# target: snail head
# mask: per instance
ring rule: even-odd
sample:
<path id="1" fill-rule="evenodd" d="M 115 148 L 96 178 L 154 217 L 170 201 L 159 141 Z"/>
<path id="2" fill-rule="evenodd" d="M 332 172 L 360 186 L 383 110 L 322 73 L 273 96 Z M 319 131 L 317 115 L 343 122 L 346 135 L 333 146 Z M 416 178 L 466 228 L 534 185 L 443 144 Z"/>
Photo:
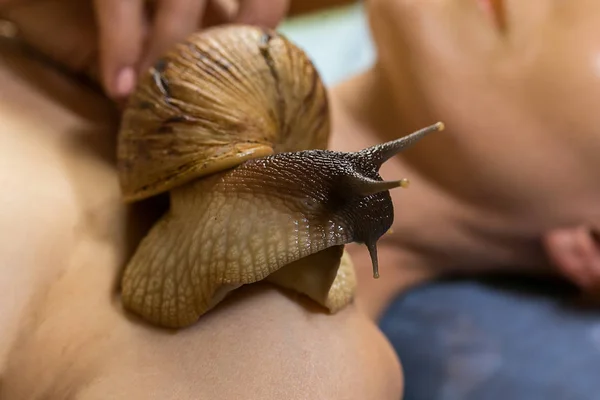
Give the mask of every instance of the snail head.
<path id="1" fill-rule="evenodd" d="M 280 153 L 259 159 L 251 160 L 239 171 L 261 171 L 262 177 L 253 179 L 248 175 L 243 176 L 245 182 L 260 181 L 261 190 L 278 193 L 287 199 L 288 206 L 294 215 L 302 214 L 304 219 L 312 226 L 330 227 L 323 235 L 333 241 L 344 242 L 354 242 L 366 245 L 371 257 L 374 279 L 379 277 L 377 250 L 377 242 L 392 226 L 394 215 L 393 205 L 389 190 L 400 187 L 408 188 L 409 182 L 406 178 L 389 181 L 383 180 L 378 171 L 385 162 L 422 138 L 429 133 L 444 130 L 444 124 L 439 122 L 404 137 L 355 152 L 340 152 L 325 150 L 311 150 L 296 152 Z M 340 232 L 333 232 L 336 228 Z"/>

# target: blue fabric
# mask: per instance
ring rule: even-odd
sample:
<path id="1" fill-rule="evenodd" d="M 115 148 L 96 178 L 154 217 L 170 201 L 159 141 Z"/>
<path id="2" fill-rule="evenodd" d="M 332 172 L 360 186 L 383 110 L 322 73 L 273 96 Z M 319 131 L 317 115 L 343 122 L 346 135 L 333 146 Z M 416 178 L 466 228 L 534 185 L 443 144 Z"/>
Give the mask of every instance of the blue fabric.
<path id="1" fill-rule="evenodd" d="M 492 279 L 488 281 L 449 280 L 432 283 L 412 290 L 398 298 L 388 309 L 380 324 L 401 358 L 405 375 L 405 400 L 593 400 L 600 398 L 600 308 L 581 308 L 574 303 L 575 294 L 571 287 L 554 282 Z"/>

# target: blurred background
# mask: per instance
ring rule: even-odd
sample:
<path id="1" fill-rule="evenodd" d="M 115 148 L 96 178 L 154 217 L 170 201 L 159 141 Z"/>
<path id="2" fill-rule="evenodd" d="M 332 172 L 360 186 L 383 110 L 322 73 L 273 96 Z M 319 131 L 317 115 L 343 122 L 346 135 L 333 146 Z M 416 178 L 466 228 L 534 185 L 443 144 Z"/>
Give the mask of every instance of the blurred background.
<path id="1" fill-rule="evenodd" d="M 309 54 L 321 74 L 326 85 L 330 86 L 345 78 L 369 67 L 374 59 L 374 52 L 363 6 L 362 1 L 337 0 L 315 1 L 296 0 L 291 2 L 289 17 L 280 25 L 279 30 L 286 35 Z"/>

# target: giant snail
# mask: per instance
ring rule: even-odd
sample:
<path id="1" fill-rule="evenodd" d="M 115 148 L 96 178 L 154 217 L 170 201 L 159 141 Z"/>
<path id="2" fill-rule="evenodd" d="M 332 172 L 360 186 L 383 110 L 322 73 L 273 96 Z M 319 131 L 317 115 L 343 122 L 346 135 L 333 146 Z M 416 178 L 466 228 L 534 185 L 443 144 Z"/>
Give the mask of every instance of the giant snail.
<path id="1" fill-rule="evenodd" d="M 304 52 L 276 31 L 249 26 L 229 25 L 207 29 L 194 34 L 171 49 L 142 77 L 123 114 L 118 142 L 118 168 L 124 200 L 130 202 L 169 192 L 170 209 L 143 238 L 124 271 L 121 283 L 123 307 L 153 324 L 169 328 L 182 328 L 192 324 L 221 301 L 231 291 L 243 285 L 263 280 L 307 296 L 333 314 L 352 301 L 356 283 L 353 265 L 343 246 L 352 242 L 365 244 L 372 258 L 374 274 L 378 278 L 377 240 L 391 228 L 394 215 L 389 189 L 407 185 L 408 180 L 383 181 L 378 172 L 383 163 L 428 133 L 443 129 L 443 124 L 437 123 L 402 138 L 357 152 L 345 153 L 327 150 L 330 124 L 327 92 L 317 70 Z"/>

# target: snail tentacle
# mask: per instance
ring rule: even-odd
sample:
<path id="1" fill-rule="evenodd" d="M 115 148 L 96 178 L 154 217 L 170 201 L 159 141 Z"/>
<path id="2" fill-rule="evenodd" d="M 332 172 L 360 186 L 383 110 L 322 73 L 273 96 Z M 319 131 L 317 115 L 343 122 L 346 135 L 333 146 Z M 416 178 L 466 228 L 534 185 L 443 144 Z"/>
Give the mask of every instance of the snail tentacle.
<path id="1" fill-rule="evenodd" d="M 392 141 L 376 145 L 363 150 L 362 153 L 378 166 L 381 166 L 383 163 L 419 141 L 427 135 L 433 132 L 445 130 L 445 126 L 441 121 L 418 130 L 408 135 Z"/>
<path id="2" fill-rule="evenodd" d="M 372 179 L 364 177 L 356 177 L 353 181 L 356 191 L 364 196 L 366 196 L 377 193 L 389 190 L 396 188 L 405 186 L 406 182 L 405 178 L 399 180 L 393 181 L 379 181 Z"/>

